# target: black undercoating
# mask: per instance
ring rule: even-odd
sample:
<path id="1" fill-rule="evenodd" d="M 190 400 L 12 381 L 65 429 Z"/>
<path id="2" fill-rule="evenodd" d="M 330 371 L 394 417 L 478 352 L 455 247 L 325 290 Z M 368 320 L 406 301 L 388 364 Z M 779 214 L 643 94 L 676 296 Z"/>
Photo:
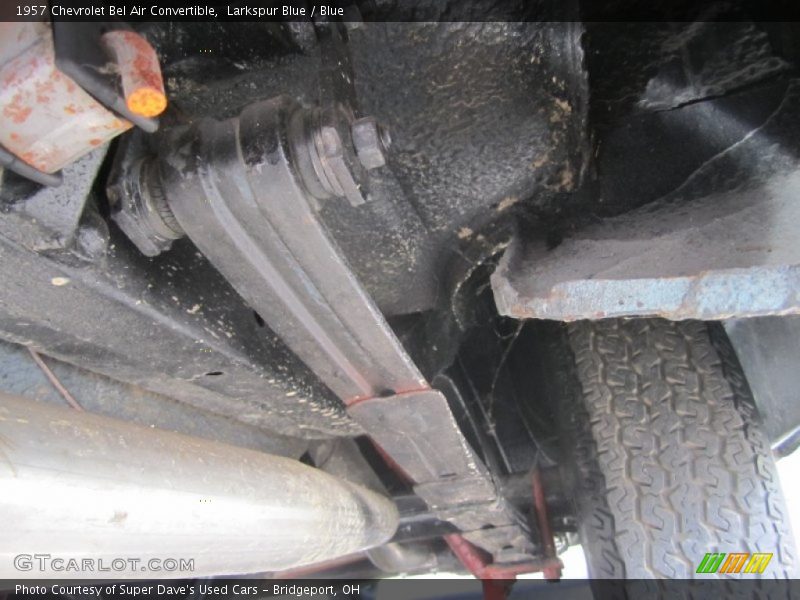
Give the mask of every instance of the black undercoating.
<path id="1" fill-rule="evenodd" d="M 706 162 L 762 124 L 780 102 L 797 55 L 788 26 L 737 21 L 694 24 L 513 21 L 555 14 L 546 2 L 376 2 L 370 8 L 376 16 L 394 15 L 397 22 L 368 22 L 345 31 L 357 115 L 373 115 L 387 125 L 394 141 L 386 167 L 371 172 L 369 203 L 355 208 L 340 198 L 324 202 L 320 214 L 359 279 L 379 305 L 428 379 L 452 366 L 468 331 L 486 317 L 476 302 L 495 261 L 515 231 L 545 238 L 551 245 L 582 224 L 644 204 L 670 193 Z M 161 130 L 204 117 L 231 118 L 251 103 L 285 93 L 306 105 L 334 102 L 320 73 L 324 48 L 312 23 L 150 23 L 137 26 L 159 50 L 170 103 Z M 80 216 L 67 202 L 65 217 L 47 231 L 34 202 L 22 211 L 19 198 L 32 193 L 28 185 L 5 173 L 3 211 L 17 215 L 29 208 L 38 220 L 25 248 L 100 272 L 102 276 L 147 283 L 168 263 L 186 271 L 186 286 L 164 290 L 164 316 L 202 323 L 203 313 L 193 314 L 196 279 L 210 267 L 186 239 L 156 260 L 137 258 L 118 230 L 97 224 L 97 210 Z M 272 337 L 260 318 L 236 301 L 242 351 L 254 363 L 273 360 L 257 348 L 274 347 L 287 382 L 286 390 L 300 389 L 324 410 L 300 418 L 303 407 L 281 400 L 270 409 L 301 425 L 294 434 L 354 433 L 336 400 L 319 388 Z M 109 244 L 108 259 L 99 264 L 80 243 L 76 223 L 95 221 L 89 241 Z M 488 8 L 505 21 L 462 23 L 452 20 Z M 448 19 L 442 23 L 402 23 L 407 15 Z M 209 314 L 226 310 L 198 301 Z M 569 2 L 561 14 L 581 14 Z M 178 299 L 175 311 L 166 309 L 174 294 Z"/>

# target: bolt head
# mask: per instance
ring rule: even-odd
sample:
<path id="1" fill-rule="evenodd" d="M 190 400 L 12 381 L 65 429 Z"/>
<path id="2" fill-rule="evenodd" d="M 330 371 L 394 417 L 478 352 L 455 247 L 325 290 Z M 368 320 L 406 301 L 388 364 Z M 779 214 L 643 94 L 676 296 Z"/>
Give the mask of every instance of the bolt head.
<path id="1" fill-rule="evenodd" d="M 120 201 L 121 195 L 119 187 L 120 185 L 119 183 L 115 183 L 107 186 L 106 191 L 106 195 L 111 205 L 114 206 L 118 205 Z"/>
<path id="2" fill-rule="evenodd" d="M 388 134 L 377 122 L 374 117 L 367 117 L 356 120 L 351 127 L 353 144 L 360 162 L 367 171 L 386 165 L 386 151 L 390 141 Z"/>
<path id="3" fill-rule="evenodd" d="M 80 254 L 85 258 L 91 261 L 99 260 L 106 254 L 109 243 L 109 234 L 108 227 L 104 220 L 98 215 L 92 213 L 88 213 L 85 218 L 83 223 L 78 228 L 75 239 L 77 248 Z"/>

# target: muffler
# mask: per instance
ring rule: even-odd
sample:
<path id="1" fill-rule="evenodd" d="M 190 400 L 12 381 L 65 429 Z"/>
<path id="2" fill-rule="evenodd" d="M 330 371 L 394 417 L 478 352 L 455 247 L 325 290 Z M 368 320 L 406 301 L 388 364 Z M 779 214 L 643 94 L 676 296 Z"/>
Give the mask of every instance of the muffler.
<path id="1" fill-rule="evenodd" d="M 382 544 L 394 534 L 398 520 L 396 507 L 389 499 L 305 465 L 297 461 L 36 402 L 0 392 L 0 578 L 137 578 L 184 577 L 261 573 L 282 570 L 337 558 Z"/>

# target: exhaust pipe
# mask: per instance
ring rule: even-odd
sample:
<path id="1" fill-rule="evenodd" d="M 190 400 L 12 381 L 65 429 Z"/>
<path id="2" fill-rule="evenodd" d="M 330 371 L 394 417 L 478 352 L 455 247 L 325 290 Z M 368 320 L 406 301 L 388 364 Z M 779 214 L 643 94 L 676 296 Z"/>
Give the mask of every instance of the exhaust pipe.
<path id="1" fill-rule="evenodd" d="M 0 578 L 123 578 L 191 577 L 258 573 L 282 570 L 337 558 L 382 544 L 394 534 L 398 521 L 397 509 L 389 499 L 293 460 L 70 410 L 0 393 Z"/>

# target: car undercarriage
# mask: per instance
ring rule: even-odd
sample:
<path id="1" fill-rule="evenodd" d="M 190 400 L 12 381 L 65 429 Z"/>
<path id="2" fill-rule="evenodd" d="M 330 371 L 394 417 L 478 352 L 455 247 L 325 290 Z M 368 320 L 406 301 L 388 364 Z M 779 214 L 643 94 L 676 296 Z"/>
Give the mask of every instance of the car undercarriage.
<path id="1" fill-rule="evenodd" d="M 13 468 L 1 478 L 14 491 L 0 501 L 2 576 L 19 576 L 6 561 L 22 542 L 40 552 L 52 541 L 65 556 L 81 556 L 81 543 L 91 543 L 99 556 L 146 550 L 196 557 L 194 577 L 256 573 L 300 577 L 378 577 L 439 571 L 505 580 L 533 571 L 560 578 L 559 553 L 582 543 L 592 578 L 692 578 L 706 552 L 774 553 L 766 576 L 792 576 L 798 564 L 772 457 L 789 454 L 800 442 L 795 383 L 800 304 L 799 202 L 800 89 L 795 24 L 758 22 L 722 3 L 709 5 L 694 21 L 615 22 L 581 3 L 389 2 L 349 3 L 342 18 L 260 21 L 31 21 L 0 24 L 2 178 L 0 182 L 0 423 L 0 452 Z M 68 77 L 113 125 L 102 138 L 81 141 L 88 125 L 53 116 L 47 131 L 29 124 L 64 99 L 42 96 L 41 85 Z M 159 74 L 147 102 L 166 102 L 157 115 L 133 101 L 127 82 L 148 79 L 126 52 L 139 52 Z M 84 145 L 54 169 L 34 148 Z M 34 493 L 43 486 L 72 500 L 54 508 Z M 191 541 L 180 537 L 182 528 L 199 532 Z M 261 542 L 242 545 L 246 531 Z M 29 65 L 46 61 L 46 75 Z"/>

